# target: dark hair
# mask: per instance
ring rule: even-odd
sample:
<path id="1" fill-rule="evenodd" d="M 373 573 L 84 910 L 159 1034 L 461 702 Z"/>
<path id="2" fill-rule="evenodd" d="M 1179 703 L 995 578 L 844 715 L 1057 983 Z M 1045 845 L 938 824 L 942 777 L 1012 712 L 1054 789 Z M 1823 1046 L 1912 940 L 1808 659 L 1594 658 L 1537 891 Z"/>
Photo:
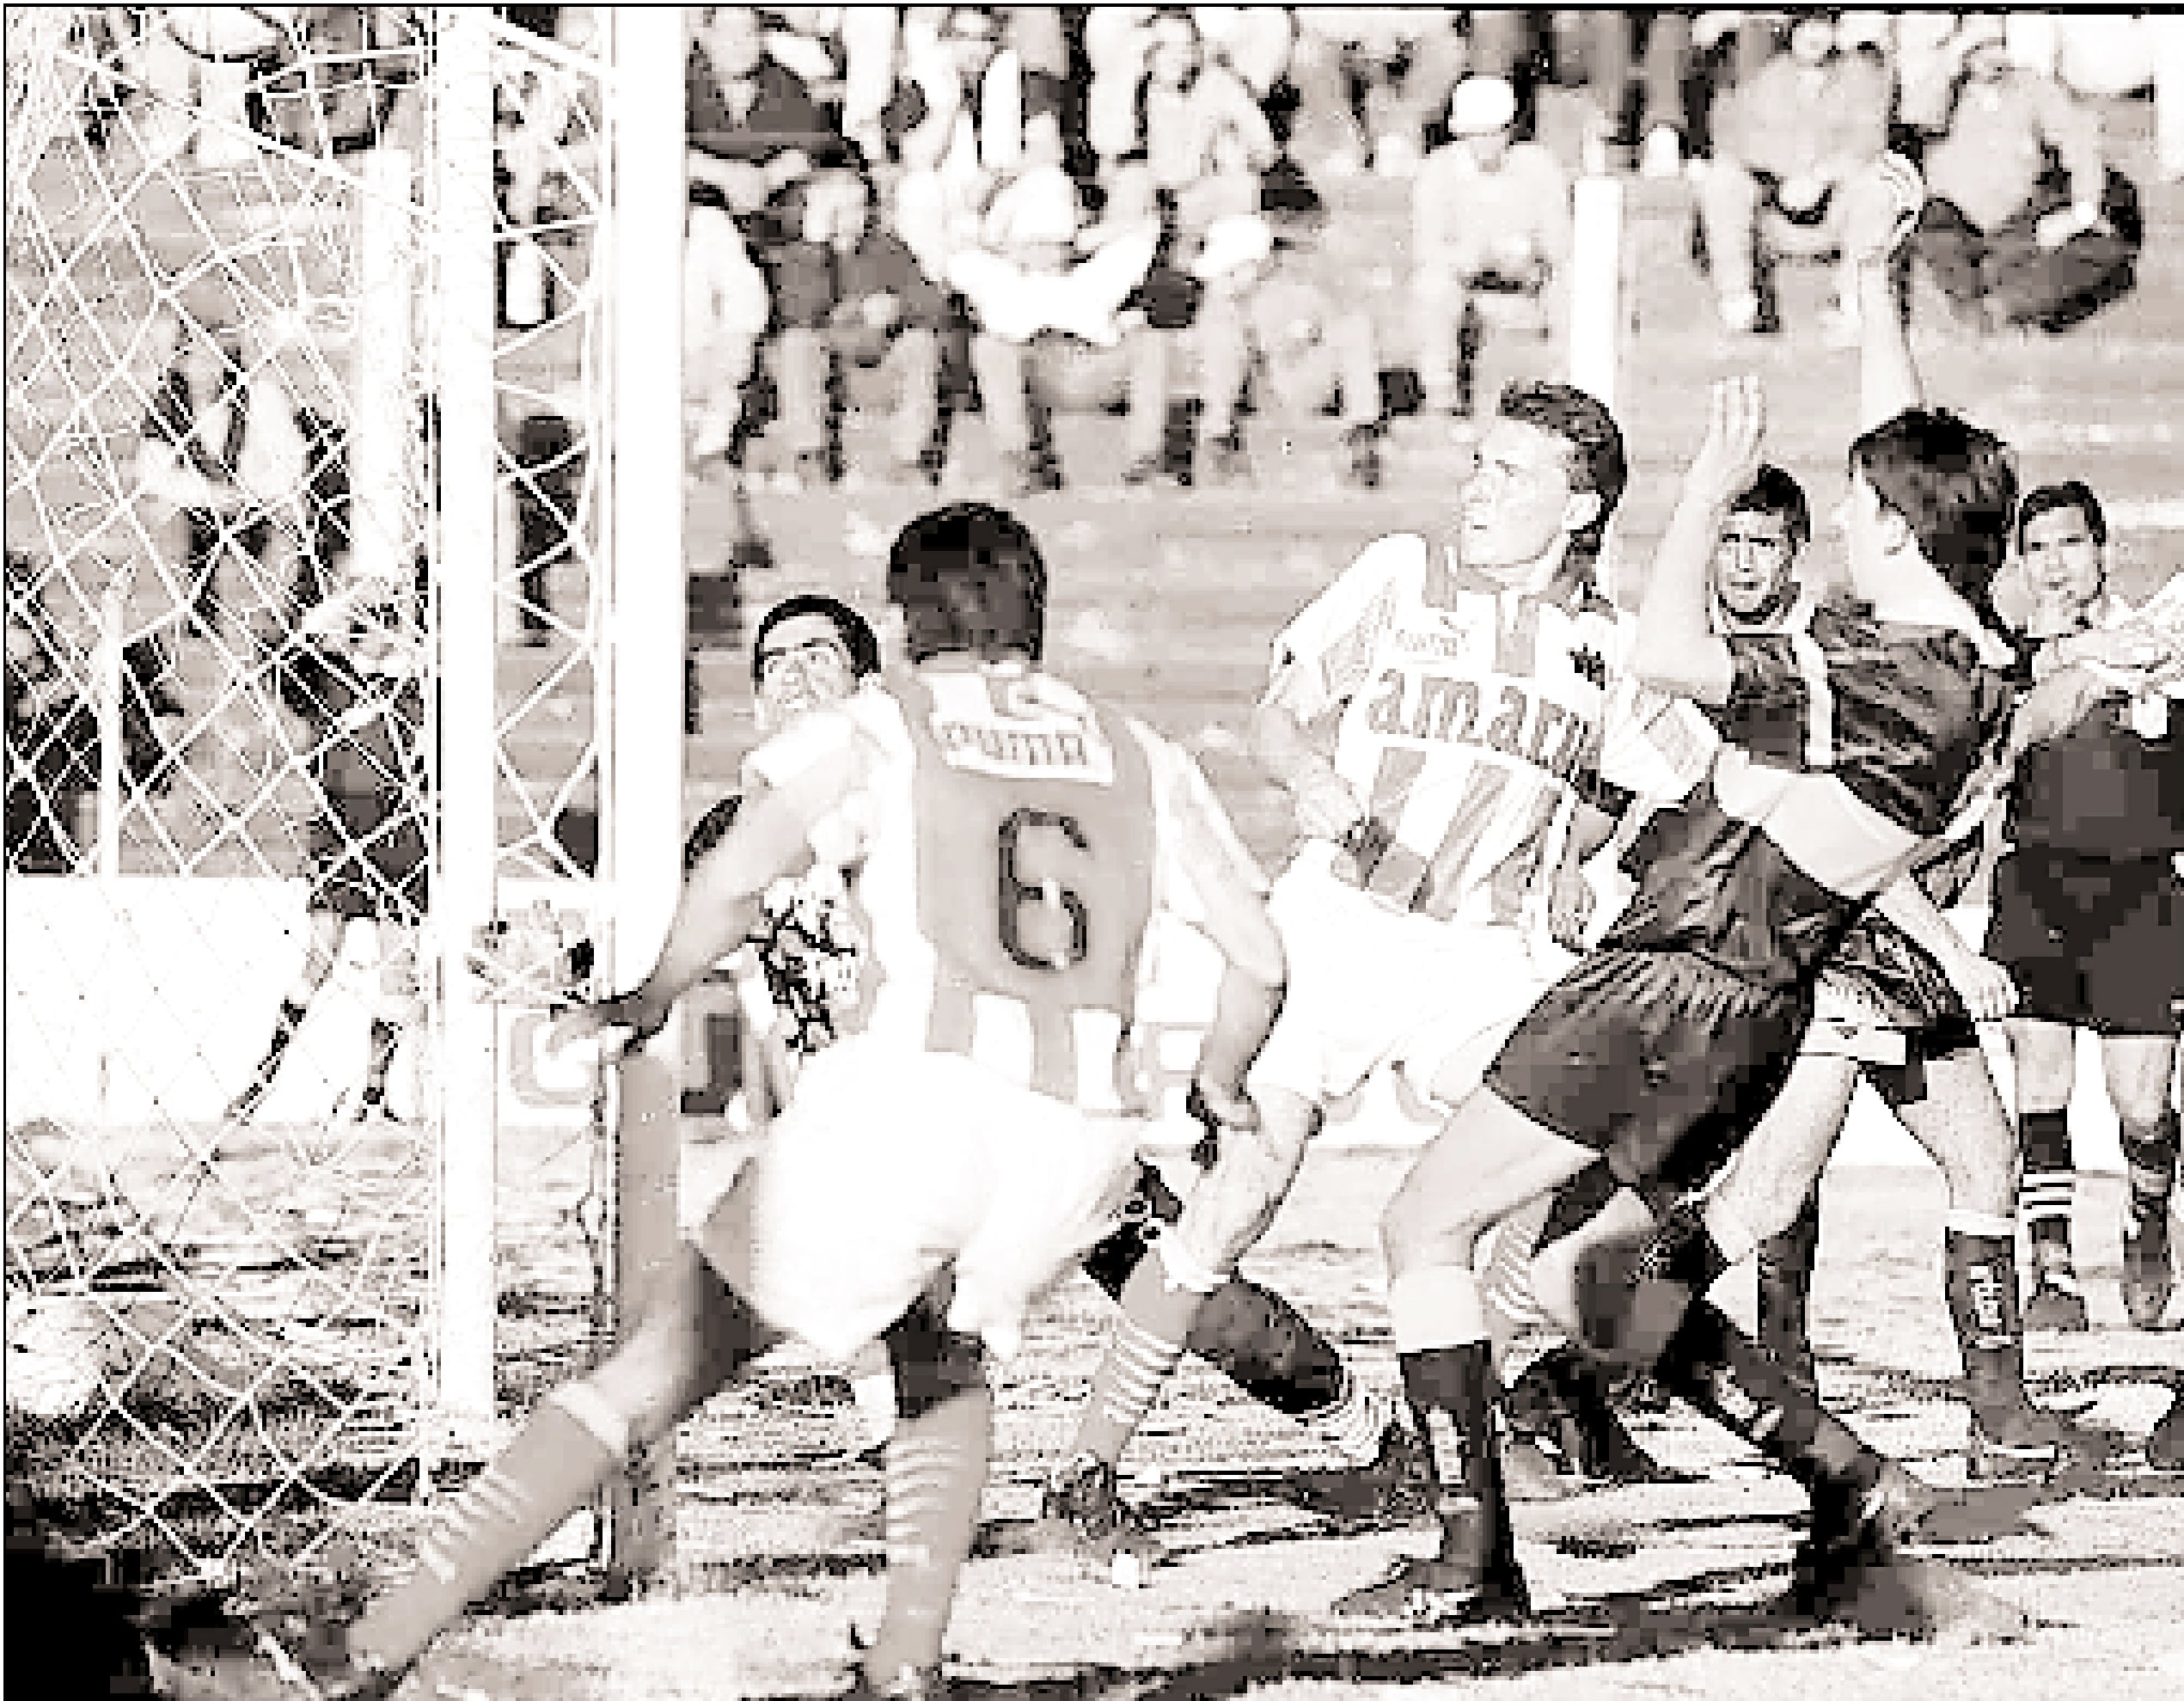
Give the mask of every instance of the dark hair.
<path id="1" fill-rule="evenodd" d="M 740 793 L 731 792 L 712 805 L 688 833 L 682 851 L 682 870 L 687 876 L 696 864 L 726 836 L 733 823 L 743 798 Z"/>
<path id="2" fill-rule="evenodd" d="M 1514 381 L 1503 389 L 1497 407 L 1497 416 L 1527 424 L 1564 439 L 1566 471 L 1572 491 L 1596 493 L 1600 499 L 1600 511 L 1593 521 L 1569 538 L 1570 551 L 1588 560 L 1598 556 L 1610 521 L 1627 485 L 1628 468 L 1622 434 L 1607 407 L 1583 390 L 1559 382 Z"/>
<path id="3" fill-rule="evenodd" d="M 1771 463 L 1761 464 L 1750 484 L 1730 502 L 1728 512 L 1754 512 L 1775 515 L 1783 519 L 1792 554 L 1802 551 L 1811 539 L 1811 521 L 1808 503 L 1801 484 L 1785 470 Z"/>
<path id="4" fill-rule="evenodd" d="M 881 671 L 882 661 L 878 637 L 870 623 L 851 606 L 831 597 L 811 592 L 792 596 L 769 609 L 758 623 L 751 651 L 751 671 L 755 687 L 759 682 L 765 641 L 773 630 L 788 620 L 813 615 L 830 621 L 847 652 L 854 676 L 860 679 Z"/>
<path id="5" fill-rule="evenodd" d="M 945 652 L 965 652 L 989 659 L 1019 652 L 1037 662 L 1043 653 L 1046 579 L 1045 565 L 1033 535 L 1017 517 L 988 504 L 973 501 L 951 504 L 915 517 L 903 526 L 890 548 L 886 578 L 888 601 L 904 611 L 908 657 L 916 663 Z"/>
<path id="6" fill-rule="evenodd" d="M 1914 407 L 1866 431 L 1851 444 L 1848 458 L 1885 505 L 1903 517 L 1926 560 L 1991 627 L 2001 627 L 1991 604 L 1991 581 L 2006 558 L 2016 502 L 2017 481 L 2011 454 L 2000 438 L 1946 411 Z"/>
<path id="7" fill-rule="evenodd" d="M 2018 507 L 2016 525 L 2016 548 L 2022 554 L 2028 524 L 2048 512 L 2073 508 L 2082 512 L 2087 529 L 2096 544 L 2106 545 L 2109 535 L 2102 508 L 2092 490 L 2081 480 L 2074 479 L 2059 483 L 2042 485 L 2025 496 Z"/>

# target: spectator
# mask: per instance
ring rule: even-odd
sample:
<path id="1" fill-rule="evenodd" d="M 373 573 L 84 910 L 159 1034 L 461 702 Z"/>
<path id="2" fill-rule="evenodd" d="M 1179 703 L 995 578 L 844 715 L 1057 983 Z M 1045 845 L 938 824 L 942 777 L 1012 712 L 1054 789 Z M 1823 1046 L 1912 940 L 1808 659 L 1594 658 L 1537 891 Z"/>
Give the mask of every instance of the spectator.
<path id="1" fill-rule="evenodd" d="M 1612 156 L 1627 158 L 1642 146 L 1644 174 L 1655 178 L 1674 177 L 1680 169 L 1687 130 L 1682 86 L 1692 46 L 1692 15 L 1686 11 L 1667 9 L 1594 9 L 1556 12 L 1558 60 L 1572 49 L 1582 63 L 1595 109 L 1587 136 L 1583 168 L 1590 174 L 1606 171 Z M 1643 104 L 1632 103 L 1634 62 L 1642 70 Z"/>
<path id="2" fill-rule="evenodd" d="M 1078 373 L 1075 388 L 1111 389 L 1118 374 L 1129 401 L 1128 448 L 1133 464 L 1159 450 L 1165 419 L 1165 354 L 1156 334 L 1136 330 L 1123 347 L 1123 304 L 1146 278 L 1159 237 L 1157 223 L 1144 217 L 1085 228 L 1075 189 L 1055 160 L 1021 174 L 994 200 L 981 229 L 979 244 L 957 252 L 948 278 L 961 292 L 973 314 L 971 354 L 988 425 L 1003 462 L 1005 486 L 1018 496 L 1061 487 L 1047 423 L 1068 366 L 1084 364 L 1090 349 L 1094 373 Z M 1120 351 L 1121 366 L 1103 354 Z"/>
<path id="3" fill-rule="evenodd" d="M 1368 160 L 1384 175 L 1409 177 L 1422 156 L 1427 124 L 1444 112 L 1450 92 L 1465 68 L 1465 49 L 1453 9 L 1439 8 L 1313 8 L 1299 9 L 1291 74 L 1300 97 L 1292 152 L 1312 174 L 1337 177 L 1352 174 Z M 1520 17 L 1520 14 L 1482 13 L 1477 16 Z"/>
<path id="4" fill-rule="evenodd" d="M 840 417 L 847 368 L 893 366 L 896 394 L 892 415 L 890 471 L 893 480 L 937 483 L 945 459 L 940 411 L 944 344 L 958 325 L 947 291 L 926 275 L 902 237 L 875 223 L 873 185 L 862 168 L 821 171 L 804 186 L 801 240 L 785 248 L 776 264 L 780 324 L 777 356 L 784 419 L 803 431 L 806 421 L 817 422 L 824 436 L 798 439 L 798 462 L 831 471 L 839 455 Z"/>
<path id="5" fill-rule="evenodd" d="M 740 467 L 744 438 L 746 390 L 756 373 L 758 350 L 772 317 L 768 283 L 753 258 L 743 232 L 711 185 L 694 182 L 687 213 L 683 299 L 684 381 L 688 455 L 693 467 L 700 469 L 718 457 Z"/>
<path id="6" fill-rule="evenodd" d="M 773 274 L 783 248 L 801 236 L 801 203 L 794 191 L 817 167 L 839 163 L 844 145 L 801 76 L 771 56 L 757 11 L 745 7 L 703 8 L 688 74 L 689 168 L 694 203 L 717 205 L 732 217 L 750 260 L 768 277 L 769 302 L 779 294 Z M 707 327 L 719 359 L 707 378 L 712 392 L 700 406 L 712 413 L 700 423 L 708 455 L 729 407 L 720 386 L 736 366 L 755 367 L 755 361 L 740 359 L 743 328 L 750 318 L 747 278 L 740 278 L 725 229 L 703 230 L 699 289 L 713 288 L 716 315 Z M 799 478 L 821 472 L 811 446 L 824 434 L 823 417 L 785 418 L 792 462 Z M 764 421 L 746 416 L 756 388 L 746 382 L 725 450 L 737 462 L 743 442 L 757 434 Z M 774 394 L 777 405 L 785 395 L 777 373 Z"/>
<path id="7" fill-rule="evenodd" d="M 1141 69 L 1133 64 L 1131 83 L 1122 91 L 1096 83 L 1091 98 L 1092 144 L 1109 181 L 1123 170 L 1142 170 L 1169 207 L 1202 181 L 1227 172 L 1239 184 L 1235 205 L 1220 206 L 1219 211 L 1250 211 L 1257 205 L 1257 174 L 1271 165 L 1277 153 L 1270 126 L 1250 88 L 1223 64 L 1210 59 L 1197 25 L 1189 10 L 1178 8 L 1157 10 L 1143 27 Z"/>
<path id="8" fill-rule="evenodd" d="M 312 485 L 328 461 L 330 437 L 297 409 L 274 364 L 249 361 L 242 333 L 211 305 L 200 303 L 183 310 L 174 358 L 158 386 L 143 429 L 136 468 L 139 487 L 156 505 L 178 508 L 184 521 L 183 570 L 191 624 L 209 635 L 221 630 L 243 650 L 278 627 L 320 530 Z"/>
<path id="9" fill-rule="evenodd" d="M 1383 410 L 1374 327 L 1370 312 L 1358 301 L 1354 267 L 1330 257 L 1322 247 L 1327 217 L 1318 196 L 1299 174 L 1278 173 L 1269 178 L 1263 212 L 1222 220 L 1214 225 L 1195 268 L 1207 287 L 1196 330 L 1202 390 L 1199 424 L 1200 478 L 1217 482 L 1240 480 L 1251 474 L 1237 415 L 1247 379 L 1252 381 L 1263 412 L 1295 419 L 1337 410 L 1342 420 L 1348 481 L 1366 488 L 1379 484 Z"/>
<path id="10" fill-rule="evenodd" d="M 1836 187 L 1887 147 L 1890 89 L 1888 72 L 1876 56 L 1862 50 L 1839 51 L 1833 17 L 1818 10 L 1801 13 L 1792 21 L 1787 49 L 1717 101 L 1711 125 L 1714 156 L 1700 184 L 1699 205 L 1704 237 L 1724 327 L 1734 334 L 1776 327 L 1771 303 L 1763 314 L 1758 261 L 1783 256 L 1820 257 L 1838 253 L 1841 217 Z M 1839 284 L 1833 328 L 1846 335 L 1855 328 L 1856 292 L 1847 271 Z"/>
<path id="11" fill-rule="evenodd" d="M 537 229 L 547 212 L 550 184 L 588 177 L 596 168 L 597 114 L 587 112 L 589 80 L 567 64 L 539 55 L 519 58 L 520 76 L 496 87 L 497 179 L 505 214 L 514 240 L 497 247 L 501 270 L 500 320 L 506 326 L 526 328 L 545 321 L 554 309 L 548 266 Z M 592 51 L 596 27 L 590 8 L 557 8 L 560 44 L 576 55 Z"/>
<path id="12" fill-rule="evenodd" d="M 1942 133 L 1926 144 L 1924 167 L 1930 197 L 1912 246 L 1915 256 L 1963 322 L 1986 329 L 2028 325 L 2059 332 L 2081 321 L 2132 288 L 2143 232 L 2136 190 L 2121 174 L 2105 165 L 2099 118 L 2052 78 L 2013 66 L 1996 29 L 1961 35 L 1961 70 L 1953 83 Z"/>
<path id="13" fill-rule="evenodd" d="M 1413 187 L 1413 298 L 1422 383 L 1428 408 L 1468 416 L 1471 370 L 1482 323 L 1529 331 L 1562 346 L 1572 218 L 1569 185 L 1561 166 L 1543 145 L 1512 140 L 1518 107 L 1512 84 L 1498 77 L 1478 76 L 1459 83 L 1450 104 L 1451 141 L 1428 156 Z"/>
<path id="14" fill-rule="evenodd" d="M 1003 45 L 995 17 L 982 8 L 948 8 L 932 45 L 910 50 L 905 86 L 893 110 L 904 172 L 896 189 L 895 226 L 929 278 L 947 280 L 955 254 L 981 246 L 988 212 L 1009 185 L 1037 164 L 1057 164 L 1065 156 L 1059 118 L 1061 89 L 1056 78 L 1031 71 L 1016 49 Z"/>

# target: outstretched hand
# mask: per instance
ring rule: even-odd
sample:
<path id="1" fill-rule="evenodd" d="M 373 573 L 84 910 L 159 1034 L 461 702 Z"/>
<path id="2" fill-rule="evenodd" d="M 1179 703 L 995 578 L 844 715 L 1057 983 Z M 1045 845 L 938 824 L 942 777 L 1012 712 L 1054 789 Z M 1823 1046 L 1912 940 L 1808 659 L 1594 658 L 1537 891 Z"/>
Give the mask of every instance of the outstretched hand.
<path id="1" fill-rule="evenodd" d="M 664 1025 L 670 1008 L 639 990 L 578 1007 L 558 1017 L 549 1029 L 546 1045 L 549 1054 L 557 1054 L 570 1047 L 590 1043 L 601 1064 L 617 1062 L 639 1049 Z"/>
<path id="2" fill-rule="evenodd" d="M 1851 174 L 1843 187 L 1844 199 L 1843 246 L 1847 257 L 1860 264 L 1877 263 L 1895 253 L 1916 226 L 1926 200 L 1925 185 L 1918 167 L 1902 155 L 1888 151 Z"/>
<path id="3" fill-rule="evenodd" d="M 1747 374 L 1716 381 L 1710 388 L 1707 433 L 1685 475 L 1685 492 L 1690 497 L 1715 507 L 1723 507 L 1748 487 L 1758 469 L 1765 424 L 1764 392 L 1758 376 Z"/>

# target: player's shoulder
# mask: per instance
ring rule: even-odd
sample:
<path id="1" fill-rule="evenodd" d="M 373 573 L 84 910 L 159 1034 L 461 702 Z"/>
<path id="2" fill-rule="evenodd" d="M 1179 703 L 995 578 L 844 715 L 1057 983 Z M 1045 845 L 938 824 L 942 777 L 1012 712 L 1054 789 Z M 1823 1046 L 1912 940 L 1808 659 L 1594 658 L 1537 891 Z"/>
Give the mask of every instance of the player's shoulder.
<path id="1" fill-rule="evenodd" d="M 1413 582 L 1422 580 L 1429 564 L 1433 545 L 1423 534 L 1413 532 L 1387 533 L 1369 542 L 1353 556 L 1343 577 Z"/>
<path id="2" fill-rule="evenodd" d="M 899 698 L 883 683 L 868 682 L 838 704 L 810 711 L 764 740 L 744 760 L 747 773 L 776 789 L 796 779 L 838 767 L 860 772 L 882 759 L 899 742 L 903 717 Z"/>

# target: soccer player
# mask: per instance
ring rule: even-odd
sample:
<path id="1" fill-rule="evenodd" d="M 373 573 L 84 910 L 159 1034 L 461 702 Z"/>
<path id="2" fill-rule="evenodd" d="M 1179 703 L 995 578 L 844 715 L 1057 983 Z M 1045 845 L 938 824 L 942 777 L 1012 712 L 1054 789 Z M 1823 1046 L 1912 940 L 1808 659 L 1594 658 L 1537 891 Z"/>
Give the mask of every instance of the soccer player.
<path id="1" fill-rule="evenodd" d="M 787 1104 L 801 1063 L 837 1038 L 836 1004 L 854 998 L 870 939 L 835 868 L 819 865 L 802 878 L 776 882 L 765 895 L 750 955 L 764 987 L 745 1000 L 778 1028 L 767 1047 L 778 1103 Z M 1234 1275 L 1206 1306 L 1186 1345 L 1257 1398 L 1285 1413 L 1324 1409 L 1342 1398 L 1344 1370 L 1339 1355 L 1286 1298 L 1263 1285 Z M 880 673 L 880 649 L 872 628 L 855 610 L 829 597 L 799 594 L 774 605 L 760 621 L 752 660 L 761 731 L 775 733 L 814 710 L 835 706 Z M 1116 1296 L 1159 1233 L 1181 1214 L 1182 1203 L 1155 1166 L 1142 1159 L 1119 1226 L 1086 1254 L 1083 1269 L 1111 1298 Z M 894 1416 L 894 1374 L 868 1350 L 853 1363 L 853 1388 L 872 1428 L 884 1437 Z M 737 793 L 715 806 L 692 833 L 690 851 L 700 854 L 724 835 L 743 801 Z M 891 1354 L 917 1338 L 915 1329 L 890 1328 L 883 1343 Z"/>
<path id="2" fill-rule="evenodd" d="M 1747 1135 L 1777 1093 L 1809 1025 L 1818 973 L 1870 904 L 1943 829 L 2000 738 L 2009 696 L 1998 672 L 2010 653 L 1983 619 L 2016 492 L 2004 446 L 1955 417 L 1913 407 L 1894 413 L 1851 444 L 1842 518 L 1857 611 L 1819 609 L 1802 635 L 1722 633 L 1710 621 L 1707 566 L 1728 505 L 1753 480 L 1764 427 L 1756 380 L 1717 383 L 1707 432 L 1661 543 L 1639 613 L 1633 671 L 1651 686 L 1721 710 L 1745 743 L 1725 740 L 1699 785 L 1648 823 L 1637 847 L 1638 888 L 1602 942 L 1526 1015 L 1392 1200 L 1382 1222 L 1398 1359 L 1440 1495 L 1441 1550 L 1338 1602 L 1338 1611 L 1429 1623 L 1521 1616 L 1528 1608 L 1494 1440 L 1496 1398 L 1472 1253 L 1487 1227 L 1545 1196 L 1556 1201 L 1532 1275 L 1539 1298 L 1599 1345 L 1614 1344 L 1645 1288 L 1628 1270 L 1597 1270 L 1594 1250 L 1652 1221 L 1646 1198 L 1702 1183 Z M 1853 1598 L 1925 1491 L 1853 1435 L 1715 1308 L 1686 1303 L 1656 1369 L 1660 1381 L 1790 1471 L 1813 1496 L 1814 1521 L 1796 1594 L 1813 1611 Z M 1865 285 L 1862 408 L 1918 390 L 1883 270 L 1919 205 L 1915 172 L 1893 161 L 1849 186 L 1848 242 Z M 1581 1264 L 1598 1275 L 1580 1306 Z"/>
<path id="3" fill-rule="evenodd" d="M 331 974 L 352 921 L 371 921 L 378 933 L 378 998 L 370 1015 L 365 1074 L 349 1111 L 359 1122 L 386 1117 L 388 1080 L 404 1027 L 421 1031 L 422 1004 L 417 984 L 417 940 L 429 898 L 429 849 L 425 828 L 428 800 L 421 634 L 413 619 L 353 577 L 340 591 L 307 612 L 279 670 L 281 695 L 307 727 L 309 770 L 321 804 L 306 825 L 307 935 L 304 960 L 278 1008 L 271 1034 L 248 1082 L 224 1109 L 223 1121 L 245 1125 L 270 1091 L 314 997 Z"/>
<path id="4" fill-rule="evenodd" d="M 1974 1479 L 2046 1474 L 2065 1460 L 2071 1441 L 2066 1425 L 2033 1407 L 2025 1395 L 2012 1206 L 2016 1142 L 1979 1047 L 1976 1022 L 2002 1018 L 2016 998 L 2006 970 L 1967 946 L 1938 908 L 1959 899 L 1980 857 L 1985 798 L 1958 816 L 1955 839 L 1915 871 L 1916 889 L 1889 895 L 1893 919 L 1869 913 L 1839 945 L 1818 982 L 1815 1019 L 1778 1098 L 1696 1210 L 1724 1258 L 1759 1245 L 1759 1340 L 1811 1390 L 1816 1386 L 1807 1324 L 1819 1228 L 1818 1177 L 1840 1135 L 1858 1080 L 1866 1079 L 1942 1168 L 1949 1187 L 1945 1287 L 1972 1408 L 1967 1466 Z M 1817 604 L 1797 575 L 1797 557 L 1809 535 L 1809 511 L 1797 482 L 1780 468 L 1765 466 L 1730 505 L 1711 565 L 1716 625 L 1724 632 L 1808 633 Z"/>
<path id="5" fill-rule="evenodd" d="M 2122 1286 L 2129 1320 L 2143 1329 L 2159 1325 L 2172 1289 L 2169 1211 L 2178 1156 L 2178 1114 L 2169 1092 L 2184 1008 L 2184 707 L 2133 670 L 2176 660 L 2124 623 L 2131 609 L 2107 589 L 2108 527 L 2098 498 L 2082 481 L 2037 488 L 2020 510 L 2018 536 L 2033 670 L 2043 689 L 2071 699 L 2061 725 L 2026 743 L 2010 787 L 2005 827 L 2011 847 L 1997 866 L 1986 950 L 2015 975 L 2023 1001 L 2007 1029 L 2016 1070 L 2016 1106 L 2024 1156 L 2022 1207 L 2034 1251 L 2035 1289 L 2025 1309 L 2030 1326 L 2083 1331 L 2089 1323 L 2071 1251 L 2072 1170 L 2067 1116 L 2076 1072 L 2076 1032 L 2084 1027 L 2098 1033 L 2108 1091 L 2117 1113 L 2130 1182 Z"/>
<path id="6" fill-rule="evenodd" d="M 1119 1113 L 1113 1070 L 1147 927 L 1164 911 L 1205 930 L 1230 969 L 1195 1084 L 1230 1121 L 1244 1117 L 1243 1079 L 1282 996 L 1283 962 L 1254 869 L 1191 759 L 1146 727 L 1090 700 L 1041 666 L 1046 579 L 1037 542 L 1012 515 L 962 503 L 913 518 L 895 540 L 886 576 L 912 666 L 767 740 L 748 761 L 754 789 L 726 835 L 693 870 L 658 961 L 636 989 L 564 1018 L 561 1036 L 602 1043 L 657 1032 L 678 996 L 750 933 L 767 887 L 819 861 L 838 867 L 871 932 L 872 959 L 841 1038 L 808 1061 L 792 1104 L 657 1289 L 635 1336 L 606 1361 L 546 1400 L 500 1459 L 453 1500 L 420 1546 L 417 1570 L 307 1659 L 321 1695 L 384 1695 L 437 1633 L 621 1466 L 632 1445 L 653 1441 L 773 1343 L 792 1333 L 837 1359 L 884 1330 L 937 1281 L 947 1281 L 945 1310 L 905 1357 L 901 1423 L 888 1449 L 888 1606 L 858 1677 L 858 1692 L 912 1698 L 939 1692 L 938 1663 L 957 1577 L 970 1547 L 992 1437 L 985 1348 L 1012 1351 L 1031 1297 L 1109 1230 L 1135 1175 L 1135 1124 Z"/>
<path id="7" fill-rule="evenodd" d="M 1113 1467 L 1181 1353 L 1202 1306 L 1270 1224 L 1331 1103 L 1385 1062 L 1401 1066 L 1421 1092 L 1458 1103 L 1509 1028 L 1571 958 L 1550 934 L 1575 935 L 1581 854 L 1605 840 L 1610 817 L 1597 810 L 1598 831 L 1572 824 L 1580 792 L 1597 786 L 1610 679 L 1623 646 L 1623 625 L 1594 581 L 1593 566 L 1626 478 L 1623 438 L 1608 409 L 1581 390 L 1539 382 L 1506 389 L 1446 543 L 1402 534 L 1377 540 L 1284 630 L 1252 732 L 1259 762 L 1291 792 L 1305 841 L 1269 898 L 1291 968 L 1289 996 L 1251 1077 L 1255 1124 L 1222 1130 L 1217 1161 L 1123 1293 L 1124 1315 L 1098 1370 L 1069 1456 L 1047 1491 L 1047 1515 L 1086 1533 L 1114 1525 Z M 1383 1402 L 1347 1380 L 1339 1402 L 1307 1421 L 1347 1458 L 1369 1459 L 1383 1482 L 1412 1474 L 1417 1443 Z M 1331 717 L 1337 723 L 1331 756 L 1315 743 L 1312 728 Z"/>

